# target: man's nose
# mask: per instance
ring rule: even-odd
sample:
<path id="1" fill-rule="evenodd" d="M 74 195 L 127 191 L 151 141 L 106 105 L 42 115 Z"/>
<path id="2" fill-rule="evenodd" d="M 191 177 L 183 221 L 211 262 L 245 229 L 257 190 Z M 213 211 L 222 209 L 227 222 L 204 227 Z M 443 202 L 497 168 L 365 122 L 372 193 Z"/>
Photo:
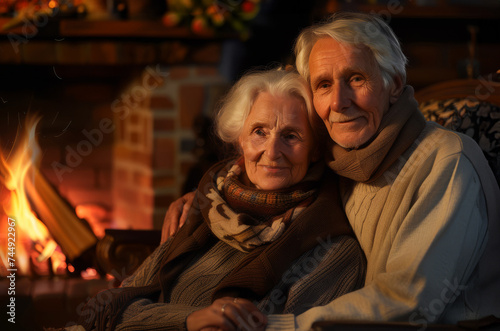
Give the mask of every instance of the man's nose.
<path id="1" fill-rule="evenodd" d="M 330 110 L 336 112 L 341 113 L 345 111 L 350 105 L 351 101 L 351 91 L 345 83 L 340 82 L 332 85 L 332 91 L 330 95 Z"/>

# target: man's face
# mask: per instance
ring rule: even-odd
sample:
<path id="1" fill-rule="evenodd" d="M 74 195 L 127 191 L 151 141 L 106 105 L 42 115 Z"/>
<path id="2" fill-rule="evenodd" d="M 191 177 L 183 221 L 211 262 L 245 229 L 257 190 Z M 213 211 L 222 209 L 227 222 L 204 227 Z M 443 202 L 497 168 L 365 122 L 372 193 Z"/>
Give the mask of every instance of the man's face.
<path id="1" fill-rule="evenodd" d="M 310 78 L 314 104 L 317 113 L 322 118 L 333 141 L 345 148 L 358 148 L 372 138 L 379 128 L 383 115 L 389 107 L 389 103 L 394 89 L 385 88 L 380 70 L 370 50 L 364 46 L 360 46 L 340 43 L 328 36 L 317 41 L 313 47 L 309 59 Z"/>

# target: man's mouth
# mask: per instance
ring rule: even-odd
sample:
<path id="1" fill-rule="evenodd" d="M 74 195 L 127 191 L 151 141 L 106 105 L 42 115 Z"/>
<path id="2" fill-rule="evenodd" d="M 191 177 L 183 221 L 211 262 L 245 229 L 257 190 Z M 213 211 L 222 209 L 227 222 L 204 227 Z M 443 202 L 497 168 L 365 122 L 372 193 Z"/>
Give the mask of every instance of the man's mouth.
<path id="1" fill-rule="evenodd" d="M 336 117 L 330 116 L 329 120 L 330 124 L 334 124 L 338 123 L 339 124 L 351 122 L 356 120 L 360 118 L 362 116 L 358 115 L 356 116 L 334 116 Z"/>

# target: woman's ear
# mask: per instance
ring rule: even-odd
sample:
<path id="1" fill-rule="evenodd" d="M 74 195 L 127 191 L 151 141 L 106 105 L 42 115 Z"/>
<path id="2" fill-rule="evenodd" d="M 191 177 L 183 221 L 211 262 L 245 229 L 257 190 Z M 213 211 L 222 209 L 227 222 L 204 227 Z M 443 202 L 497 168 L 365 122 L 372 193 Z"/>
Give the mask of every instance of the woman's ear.
<path id="1" fill-rule="evenodd" d="M 393 84 L 390 90 L 390 98 L 389 100 L 391 104 L 394 104 L 397 100 L 402 92 L 404 85 L 402 79 L 399 75 L 395 75 L 393 78 Z"/>
<path id="2" fill-rule="evenodd" d="M 238 154 L 239 155 L 243 155 L 242 141 L 241 134 L 239 138 L 238 137 L 238 142 L 232 145 L 235 147 L 235 149 Z"/>

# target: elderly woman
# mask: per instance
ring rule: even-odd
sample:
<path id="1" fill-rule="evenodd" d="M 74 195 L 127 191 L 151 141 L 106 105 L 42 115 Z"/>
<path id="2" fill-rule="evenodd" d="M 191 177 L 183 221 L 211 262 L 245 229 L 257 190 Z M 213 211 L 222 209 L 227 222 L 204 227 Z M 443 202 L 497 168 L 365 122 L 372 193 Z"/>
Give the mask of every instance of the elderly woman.
<path id="1" fill-rule="evenodd" d="M 265 314 L 287 313 L 298 314 L 313 306 L 326 304 L 333 299 L 363 286 L 365 267 L 365 260 L 348 224 L 336 189 L 336 177 L 318 161 L 323 126 L 312 109 L 310 92 L 307 84 L 296 72 L 274 70 L 247 74 L 231 90 L 225 100 L 216 120 L 217 131 L 222 140 L 235 145 L 239 153 L 237 158 L 217 164 L 208 171 L 201 181 L 186 223 L 173 238 L 162 244 L 131 277 L 125 280 L 120 288 L 109 291 L 109 295 L 92 300 L 82 314 L 81 323 L 88 329 L 178 329 L 199 330 L 205 328 L 232 330 L 238 327 L 255 330 L 263 329 L 266 324 Z"/>

